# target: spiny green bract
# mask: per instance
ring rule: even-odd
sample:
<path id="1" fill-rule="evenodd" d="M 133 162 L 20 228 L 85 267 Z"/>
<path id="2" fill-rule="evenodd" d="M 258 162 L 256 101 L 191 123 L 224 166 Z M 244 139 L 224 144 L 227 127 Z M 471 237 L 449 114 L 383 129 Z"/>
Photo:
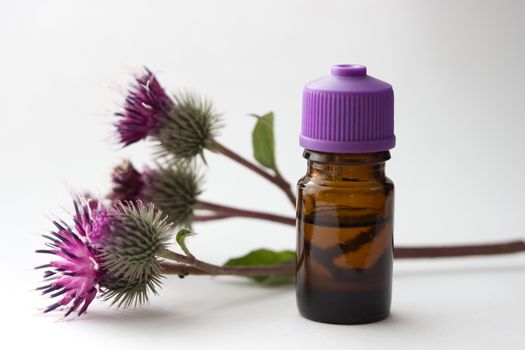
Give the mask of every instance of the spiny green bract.
<path id="1" fill-rule="evenodd" d="M 148 301 L 148 293 L 158 294 L 157 289 L 161 287 L 161 280 L 163 276 L 159 275 L 152 275 L 146 280 L 127 280 L 121 277 L 117 277 L 106 274 L 100 283 L 104 288 L 102 296 L 103 300 L 107 301 L 111 301 L 111 304 L 120 307 L 138 306 L 142 305 Z"/>
<path id="2" fill-rule="evenodd" d="M 168 167 L 160 167 L 150 174 L 147 180 L 147 184 L 144 188 L 144 199 L 151 202 L 167 216 L 169 221 L 175 226 L 189 226 L 193 220 L 194 214 L 194 209 L 197 203 L 197 198 L 201 191 L 200 184 L 202 179 L 197 175 L 193 166 L 180 166 L 172 165 Z"/>
<path id="3" fill-rule="evenodd" d="M 156 137 L 158 139 L 160 148 L 159 153 L 163 156 L 170 157 L 177 161 L 190 161 L 195 157 L 202 154 L 204 149 L 212 144 L 220 125 L 220 117 L 213 109 L 211 102 L 196 95 L 191 93 L 184 93 L 174 97 L 175 104 L 170 110 L 167 117 L 159 128 Z"/>
<path id="4" fill-rule="evenodd" d="M 156 294 L 156 288 L 160 286 L 162 271 L 157 254 L 166 248 L 170 235 L 171 225 L 161 211 L 155 209 L 153 204 L 146 205 L 139 201 L 135 203 L 127 202 L 126 204 L 120 203 L 116 205 L 111 218 L 111 227 L 101 246 L 102 269 L 104 270 L 106 277 L 100 284 L 105 289 L 104 298 L 111 299 L 120 306 L 130 306 L 144 303 L 148 298 L 148 290 Z"/>

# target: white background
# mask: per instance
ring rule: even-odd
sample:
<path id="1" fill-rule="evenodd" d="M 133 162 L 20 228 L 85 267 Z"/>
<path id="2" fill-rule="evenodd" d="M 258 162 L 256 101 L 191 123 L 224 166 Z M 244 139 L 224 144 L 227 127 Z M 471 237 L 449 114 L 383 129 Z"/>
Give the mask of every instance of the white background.
<path id="1" fill-rule="evenodd" d="M 0 211 L 2 230 L 1 336 L 2 348 L 26 346 L 57 349 L 112 348 L 304 348 L 488 348 L 525 349 L 525 255 L 432 261 L 405 261 L 396 263 L 392 316 L 388 321 L 366 326 L 329 326 L 301 319 L 296 310 L 293 288 L 260 288 L 236 278 L 168 278 L 161 294 L 140 310 L 117 311 L 96 300 L 86 317 L 63 322 L 58 314 L 41 316 L 37 309 L 49 303 L 32 292 L 41 277 L 30 268 L 46 261 L 32 252 L 43 244 L 39 235 L 51 227 L 49 218 L 71 211 L 70 192 L 88 190 L 102 194 L 108 191 L 111 168 L 128 156 L 139 166 L 150 159 L 151 147 L 146 142 L 121 150 L 114 142 L 112 113 L 120 108 L 130 77 L 146 64 L 169 90 L 195 89 L 212 98 L 226 123 L 219 140 L 247 157 L 251 156 L 250 135 L 254 120 L 246 114 L 275 111 L 278 161 L 283 173 L 293 183 L 304 173 L 305 163 L 298 145 L 302 85 L 328 73 L 331 63 L 366 63 L 369 74 L 392 83 L 395 89 L 397 146 L 387 172 L 397 185 L 395 244 L 451 244 L 524 238 L 525 66 L 525 3 L 518 1 L 263 1 L 5 1 L 0 4 L 0 154 L 1 158 Z M 259 247 L 294 248 L 294 231 L 288 226 L 245 220 L 231 220 L 195 226 L 200 235 L 190 241 L 191 249 L 202 259 L 217 263 Z M 207 153 L 208 162 L 205 199 L 290 215 L 294 213 L 282 194 L 265 181 L 221 157 Z"/>

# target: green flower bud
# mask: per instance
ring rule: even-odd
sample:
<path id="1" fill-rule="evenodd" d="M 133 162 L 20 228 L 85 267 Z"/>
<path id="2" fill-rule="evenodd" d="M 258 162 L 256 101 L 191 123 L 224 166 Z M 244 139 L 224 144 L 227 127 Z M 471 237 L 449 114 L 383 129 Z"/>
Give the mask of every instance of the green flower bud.
<path id="1" fill-rule="evenodd" d="M 186 162 L 191 160 L 198 155 L 202 156 L 203 150 L 212 144 L 218 130 L 220 119 L 218 114 L 214 112 L 212 104 L 208 101 L 194 94 L 186 93 L 174 97 L 175 103 L 169 111 L 167 116 L 158 130 L 155 136 L 159 142 L 160 146 L 159 153 L 163 156 L 170 157 L 177 161 L 182 161 Z"/>
<path id="2" fill-rule="evenodd" d="M 144 200 L 154 203 L 157 208 L 167 215 L 169 221 L 175 226 L 189 226 L 193 220 L 194 214 L 194 209 L 197 203 L 197 197 L 201 193 L 200 178 L 191 166 L 178 166 L 172 165 L 168 167 L 160 167 L 155 170 L 150 170 L 144 171 L 145 184 L 143 190 L 143 196 Z"/>
<path id="3" fill-rule="evenodd" d="M 104 298 L 114 298 L 114 304 L 116 301 L 120 307 L 145 303 L 148 291 L 156 292 L 156 287 L 160 286 L 162 271 L 157 255 L 167 247 L 167 243 L 170 237 L 171 225 L 161 211 L 155 209 L 153 204 L 146 205 L 139 201 L 135 203 L 118 203 L 109 214 L 109 222 L 106 228 L 107 232 L 100 244 L 100 257 L 102 261 L 101 267 L 104 272 L 104 277 L 100 284 L 105 289 Z"/>

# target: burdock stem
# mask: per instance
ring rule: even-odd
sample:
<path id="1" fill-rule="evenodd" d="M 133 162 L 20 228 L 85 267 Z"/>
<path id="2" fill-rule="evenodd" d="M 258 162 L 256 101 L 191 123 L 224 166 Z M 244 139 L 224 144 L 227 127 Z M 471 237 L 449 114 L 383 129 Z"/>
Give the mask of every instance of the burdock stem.
<path id="1" fill-rule="evenodd" d="M 274 170 L 275 174 L 271 174 L 257 165 L 248 160 L 237 153 L 221 144 L 216 141 L 213 141 L 208 148 L 222 154 L 258 174 L 266 179 L 275 185 L 279 188 L 284 192 L 291 203 L 295 208 L 296 204 L 296 198 L 294 194 L 291 189 L 291 185 L 286 181 L 277 169 Z"/>
<path id="2" fill-rule="evenodd" d="M 271 221 L 289 225 L 295 226 L 295 218 L 278 215 L 264 212 L 242 209 L 198 200 L 198 209 L 202 209 L 209 210 L 215 212 L 215 215 L 200 217 L 202 219 L 199 221 L 222 219 L 235 216 L 238 217 L 243 217 L 252 218 Z"/>
<path id="3" fill-rule="evenodd" d="M 161 265 L 164 272 L 168 274 L 175 274 L 180 276 L 195 275 L 213 275 L 256 276 L 267 276 L 271 275 L 292 276 L 295 274 L 295 265 L 249 266 L 224 267 L 203 262 L 193 257 L 189 257 L 166 249 L 162 251 L 159 256 L 178 262 L 176 264 L 170 263 L 162 263 Z M 422 247 L 396 247 L 394 255 L 396 259 L 421 258 L 432 258 L 455 257 L 482 255 L 489 255 L 515 253 L 525 251 L 525 241 L 511 241 L 502 243 L 472 245 L 450 246 Z"/>
<path id="4" fill-rule="evenodd" d="M 164 248 L 159 254 L 160 257 L 180 263 L 178 264 L 171 264 L 163 263 L 162 267 L 165 272 L 184 276 L 189 274 L 202 275 L 224 275 L 247 276 L 262 276 L 275 275 L 290 276 L 295 274 L 295 267 L 291 265 L 254 266 L 242 266 L 228 267 L 216 265 L 204 262 L 195 258 L 180 254 Z"/>
<path id="5" fill-rule="evenodd" d="M 394 257 L 399 259 L 416 258 L 434 258 L 459 257 L 481 255 L 493 255 L 525 252 L 525 241 L 519 240 L 506 242 L 487 244 L 459 245 L 424 247 L 395 247 L 394 252 Z"/>

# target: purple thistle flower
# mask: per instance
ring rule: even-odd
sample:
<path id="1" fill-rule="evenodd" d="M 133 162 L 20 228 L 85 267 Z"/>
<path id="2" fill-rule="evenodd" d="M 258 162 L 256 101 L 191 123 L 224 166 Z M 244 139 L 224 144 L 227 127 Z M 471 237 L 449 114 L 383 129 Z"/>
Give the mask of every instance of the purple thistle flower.
<path id="1" fill-rule="evenodd" d="M 79 200 L 74 201 L 75 213 L 73 220 L 75 224 L 73 229 L 65 223 L 54 221 L 57 231 L 51 231 L 51 235 L 42 235 L 49 241 L 45 244 L 49 249 L 38 250 L 35 252 L 55 255 L 60 259 L 52 261 L 48 264 L 37 267 L 37 269 L 44 268 L 49 269 L 44 272 L 44 280 L 51 282 L 36 289 L 41 290 L 43 295 L 50 293 L 52 298 L 62 296 L 62 298 L 45 309 L 45 313 L 61 308 L 67 309 L 65 315 L 66 317 L 77 310 L 79 316 L 84 313 L 97 294 L 100 289 L 100 282 L 104 274 L 101 268 L 102 263 L 99 252 L 100 243 L 107 235 L 111 227 L 110 218 L 110 213 L 99 201 L 85 200 L 83 205 L 79 204 Z"/>
<path id="2" fill-rule="evenodd" d="M 93 209 L 97 208 L 99 205 L 100 200 L 94 195 L 91 193 L 87 191 L 81 195 L 81 198 L 83 198 L 90 208 Z"/>
<path id="3" fill-rule="evenodd" d="M 45 234 L 44 237 L 48 239 L 47 245 L 50 249 L 37 250 L 37 253 L 43 253 L 55 255 L 59 259 L 52 261 L 48 264 L 37 267 L 37 269 L 44 268 L 48 269 L 44 272 L 44 280 L 51 282 L 36 289 L 41 290 L 43 295 L 51 293 L 51 298 L 61 297 L 58 301 L 48 306 L 44 311 L 45 314 L 58 308 L 68 309 L 65 314 L 66 317 L 77 310 L 79 316 L 85 312 L 97 294 L 98 290 L 98 285 L 102 275 L 100 268 L 100 262 L 97 257 L 96 253 L 90 246 L 87 241 L 74 232 L 72 228 L 62 223 L 54 222 L 58 230 L 51 232 L 51 236 Z"/>
<path id="4" fill-rule="evenodd" d="M 111 227 L 110 212 L 109 210 L 102 206 L 101 202 L 97 201 L 95 205 L 93 201 L 89 200 L 85 205 L 81 205 L 76 201 L 74 201 L 75 211 L 74 221 L 76 230 L 80 235 L 86 239 L 90 246 L 98 248 L 103 238 L 108 235 Z"/>
<path id="5" fill-rule="evenodd" d="M 154 134 L 159 126 L 159 122 L 166 118 L 169 111 L 173 107 L 173 102 L 168 96 L 152 72 L 145 68 L 145 72 L 143 75 L 136 77 L 135 83 L 130 89 L 124 105 L 124 111 L 115 114 L 121 119 L 115 124 L 119 137 L 119 141 L 125 146 L 129 145 L 145 138 L 150 135 Z"/>
<path id="6" fill-rule="evenodd" d="M 155 175 L 159 172 L 148 166 L 143 167 L 142 175 L 143 187 L 142 192 L 142 196 L 145 197 L 146 195 L 145 193 L 149 187 L 151 187 L 155 177 Z"/>
<path id="7" fill-rule="evenodd" d="M 144 182 L 143 175 L 135 169 L 130 161 L 126 160 L 120 165 L 115 168 L 112 175 L 112 182 L 113 184 L 112 191 L 108 196 L 109 199 L 113 201 L 123 201 L 121 202 L 129 201 L 134 202 L 141 199 L 144 186 Z"/>

